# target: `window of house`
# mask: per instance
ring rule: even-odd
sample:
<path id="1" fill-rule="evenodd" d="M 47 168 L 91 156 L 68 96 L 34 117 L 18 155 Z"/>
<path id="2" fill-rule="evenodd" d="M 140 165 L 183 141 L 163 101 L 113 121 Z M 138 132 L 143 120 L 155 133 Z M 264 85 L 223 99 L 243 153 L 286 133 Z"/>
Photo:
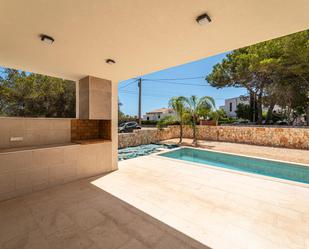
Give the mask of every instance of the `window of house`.
<path id="1" fill-rule="evenodd" d="M 230 105 L 229 110 L 230 108 L 230 112 L 232 112 L 232 102 L 228 105 Z"/>
<path id="2" fill-rule="evenodd" d="M 160 119 L 160 115 L 158 115 L 158 119 Z"/>
<path id="3" fill-rule="evenodd" d="M 147 117 L 148 122 L 149 121 L 149 117 Z"/>

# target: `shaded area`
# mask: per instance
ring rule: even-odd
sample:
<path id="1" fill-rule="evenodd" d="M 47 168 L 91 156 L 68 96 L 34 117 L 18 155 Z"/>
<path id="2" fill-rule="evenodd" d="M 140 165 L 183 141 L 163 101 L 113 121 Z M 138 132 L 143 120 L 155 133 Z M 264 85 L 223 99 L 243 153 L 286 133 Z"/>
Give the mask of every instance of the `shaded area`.
<path id="1" fill-rule="evenodd" d="M 91 184 L 93 178 L 67 184 L 8 201 L 0 202 L 0 218 L 1 222 L 0 231 L 0 248 L 20 248 L 43 249 L 54 248 L 74 249 L 81 248 L 94 249 L 105 248 L 109 249 L 118 248 L 134 249 L 143 248 L 196 248 L 207 249 L 208 247 L 196 241 L 182 233 L 166 225 L 143 212 L 98 188 Z"/>

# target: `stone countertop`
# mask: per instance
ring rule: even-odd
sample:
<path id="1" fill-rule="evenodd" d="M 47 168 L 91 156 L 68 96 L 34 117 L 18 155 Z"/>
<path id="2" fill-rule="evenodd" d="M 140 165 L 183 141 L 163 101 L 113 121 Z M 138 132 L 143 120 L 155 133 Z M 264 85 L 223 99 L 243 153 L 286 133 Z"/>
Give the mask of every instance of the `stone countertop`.
<path id="1" fill-rule="evenodd" d="M 103 139 L 85 139 L 83 140 L 73 140 L 72 143 L 84 145 L 89 144 L 104 143 L 112 142 L 111 140 Z"/>
<path id="2" fill-rule="evenodd" d="M 46 149 L 59 147 L 66 146 L 71 146 L 78 145 L 75 143 L 63 143 L 59 144 L 53 144 L 41 145 L 25 146 L 21 147 L 5 148 L 0 149 L 0 153 L 7 153 L 16 152 L 32 150 L 42 149 Z"/>
<path id="3" fill-rule="evenodd" d="M 26 146 L 20 147 L 4 148 L 0 148 L 0 154 L 3 153 L 12 153 L 16 152 L 33 150 L 44 149 L 56 148 L 57 147 L 70 146 L 83 145 L 101 143 L 105 143 L 112 142 L 111 140 L 101 139 L 89 139 L 85 140 L 75 140 L 70 143 L 53 144 L 41 145 Z"/>

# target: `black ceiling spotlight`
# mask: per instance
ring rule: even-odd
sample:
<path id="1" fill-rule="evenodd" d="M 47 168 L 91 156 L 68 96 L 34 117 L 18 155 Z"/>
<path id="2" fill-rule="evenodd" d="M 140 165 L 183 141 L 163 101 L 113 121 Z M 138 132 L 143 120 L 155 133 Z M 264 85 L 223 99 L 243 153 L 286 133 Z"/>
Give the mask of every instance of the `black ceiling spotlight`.
<path id="1" fill-rule="evenodd" d="M 116 63 L 113 59 L 106 59 L 106 63 L 110 65 L 112 65 Z"/>
<path id="2" fill-rule="evenodd" d="M 41 41 L 44 41 L 42 42 L 46 43 L 50 45 L 54 42 L 54 38 L 53 38 L 50 36 L 43 34 L 40 35 Z"/>
<path id="3" fill-rule="evenodd" d="M 208 16 L 209 15 L 205 13 L 201 15 L 196 18 L 196 22 L 201 25 L 204 25 L 211 22 L 211 18 Z"/>

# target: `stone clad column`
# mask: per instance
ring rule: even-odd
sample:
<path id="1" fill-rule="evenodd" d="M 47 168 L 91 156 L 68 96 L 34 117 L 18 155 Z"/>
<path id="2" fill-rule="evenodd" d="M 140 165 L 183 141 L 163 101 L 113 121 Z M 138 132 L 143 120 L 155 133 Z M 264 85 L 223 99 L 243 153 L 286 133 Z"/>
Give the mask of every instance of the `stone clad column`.
<path id="1" fill-rule="evenodd" d="M 112 109 L 111 113 L 112 119 L 112 167 L 114 170 L 118 169 L 118 82 L 113 82 L 112 85 Z"/>
<path id="2" fill-rule="evenodd" d="M 112 170 L 118 169 L 118 83 L 112 81 L 91 76 L 86 77 L 81 79 L 78 84 L 78 106 L 77 104 L 78 112 L 78 119 L 101 120 L 106 120 L 111 122 L 111 155 L 103 155 L 107 157 L 110 156 L 112 164 L 111 166 Z"/>
<path id="3" fill-rule="evenodd" d="M 79 116 L 79 81 L 76 81 L 75 84 L 75 91 L 76 105 L 75 110 L 76 108 L 76 114 L 75 116 L 78 120 Z"/>
<path id="4" fill-rule="evenodd" d="M 87 76 L 79 81 L 79 117 L 82 119 L 108 120 L 111 120 L 112 104 L 112 82 L 108 80 L 103 79 L 91 76 Z"/>

